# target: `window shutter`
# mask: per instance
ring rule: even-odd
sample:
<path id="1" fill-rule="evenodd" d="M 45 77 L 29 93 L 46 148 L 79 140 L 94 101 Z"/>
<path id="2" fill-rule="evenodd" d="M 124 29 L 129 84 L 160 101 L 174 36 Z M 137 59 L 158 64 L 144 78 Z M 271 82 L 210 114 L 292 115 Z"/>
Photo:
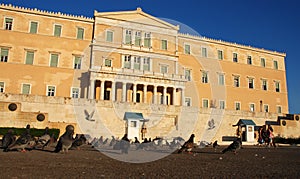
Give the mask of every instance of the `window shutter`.
<path id="1" fill-rule="evenodd" d="M 51 59 L 50 66 L 53 67 L 57 67 L 58 61 L 58 55 L 56 54 L 51 54 Z"/>
<path id="2" fill-rule="evenodd" d="M 34 54 L 33 52 L 27 52 L 26 57 L 26 64 L 33 64 Z"/>
<path id="3" fill-rule="evenodd" d="M 31 22 L 30 33 L 35 33 L 33 34 L 37 33 L 37 24 L 38 26 L 37 22 Z"/>

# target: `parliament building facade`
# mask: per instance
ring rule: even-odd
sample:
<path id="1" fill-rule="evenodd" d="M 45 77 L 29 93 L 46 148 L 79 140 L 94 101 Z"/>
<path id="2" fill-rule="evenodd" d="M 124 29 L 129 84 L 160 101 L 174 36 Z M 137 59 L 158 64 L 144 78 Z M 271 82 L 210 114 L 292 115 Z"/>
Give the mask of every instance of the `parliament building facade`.
<path id="1" fill-rule="evenodd" d="M 139 8 L 132 11 L 106 12 L 94 12 L 94 17 L 86 17 L 1 4 L 0 9 L 0 53 L 1 57 L 0 68 L 0 107 L 1 127 L 13 126 L 22 127 L 29 123 L 38 128 L 48 126 L 63 129 L 68 124 L 74 124 L 79 132 L 84 132 L 78 124 L 76 114 L 73 107 L 75 101 L 81 104 L 94 104 L 101 115 L 106 127 L 110 129 L 113 133 L 121 137 L 124 132 L 124 126 L 129 126 L 123 118 L 125 112 L 135 112 L 142 113 L 145 118 L 149 119 L 147 135 L 151 137 L 162 136 L 173 130 L 184 128 L 192 120 L 194 128 L 190 131 L 196 133 L 196 140 L 204 140 L 208 122 L 212 120 L 216 126 L 211 138 L 221 140 L 222 136 L 234 136 L 236 128 L 232 127 L 241 119 L 250 119 L 258 126 L 269 123 L 274 124 L 276 134 L 282 136 L 293 136 L 299 127 L 299 116 L 295 115 L 289 118 L 288 93 L 286 80 L 285 53 L 277 52 L 194 35 L 181 33 L 179 25 L 175 25 L 145 13 Z M 13 103 L 17 105 L 16 111 L 9 110 L 9 105 Z M 43 114 L 42 120 L 36 120 L 38 114 Z M 117 106 L 120 112 L 114 112 Z"/>

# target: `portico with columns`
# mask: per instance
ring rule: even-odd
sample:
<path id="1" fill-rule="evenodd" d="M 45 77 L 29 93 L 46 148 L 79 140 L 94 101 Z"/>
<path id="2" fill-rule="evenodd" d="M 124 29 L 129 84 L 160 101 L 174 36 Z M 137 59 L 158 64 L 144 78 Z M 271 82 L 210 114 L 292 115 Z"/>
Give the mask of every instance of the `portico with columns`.
<path id="1" fill-rule="evenodd" d="M 109 73 L 104 71 L 91 72 L 91 76 L 89 89 L 89 98 L 97 100 L 105 100 L 121 102 L 144 103 L 152 104 L 173 105 L 183 105 L 185 96 L 184 93 L 184 86 L 185 80 L 151 77 L 140 76 L 136 76 L 133 74 L 122 75 L 114 73 Z"/>

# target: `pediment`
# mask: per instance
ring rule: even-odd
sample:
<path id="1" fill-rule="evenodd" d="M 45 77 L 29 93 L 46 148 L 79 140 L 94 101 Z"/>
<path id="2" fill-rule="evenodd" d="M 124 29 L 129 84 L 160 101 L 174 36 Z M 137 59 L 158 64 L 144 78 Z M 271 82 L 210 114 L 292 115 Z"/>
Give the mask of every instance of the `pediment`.
<path id="1" fill-rule="evenodd" d="M 153 26 L 170 29 L 175 30 L 179 30 L 179 26 L 176 26 L 169 23 L 160 19 L 150 15 L 144 12 L 139 8 L 136 9 L 138 10 L 133 11 L 129 11 L 109 12 L 105 12 L 103 13 L 99 12 L 95 12 L 95 17 L 99 17 L 104 18 L 116 20 L 130 22 L 146 25 Z"/>

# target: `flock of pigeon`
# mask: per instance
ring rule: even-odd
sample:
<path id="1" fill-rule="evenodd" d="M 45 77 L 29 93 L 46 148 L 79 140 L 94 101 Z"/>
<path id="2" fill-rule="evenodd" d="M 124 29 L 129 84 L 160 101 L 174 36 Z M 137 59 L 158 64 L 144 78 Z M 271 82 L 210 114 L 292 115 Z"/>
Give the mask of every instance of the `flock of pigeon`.
<path id="1" fill-rule="evenodd" d="M 121 150 L 121 154 L 128 154 L 129 149 L 134 150 L 143 150 L 147 151 L 151 150 L 155 151 L 168 150 L 177 150 L 177 153 L 184 153 L 182 152 L 192 153 L 192 150 L 197 147 L 194 141 L 195 135 L 191 134 L 190 138 L 186 141 L 182 137 L 177 137 L 170 141 L 157 137 L 152 140 L 145 138 L 143 142 L 139 142 L 137 138 L 131 142 L 128 138 L 126 133 L 121 139 L 116 139 L 113 135 L 111 139 L 108 138 L 104 139 L 102 135 L 99 139 L 95 138 L 89 143 L 85 135 L 81 134 L 76 134 L 76 137 L 74 139 L 74 126 L 70 125 L 66 126 L 65 133 L 59 137 L 59 140 L 56 140 L 53 135 L 50 136 L 47 126 L 43 135 L 38 137 L 35 137 L 30 134 L 30 125 L 27 125 L 24 133 L 17 138 L 16 137 L 11 129 L 3 136 L 2 141 L 2 148 L 4 152 L 13 151 L 19 151 L 23 152 L 35 149 L 44 150 L 44 147 L 55 146 L 54 152 L 68 153 L 68 149 L 80 149 L 80 146 L 84 144 L 90 144 L 94 148 L 99 149 L 104 148 L 108 148 L 114 150 Z M 239 137 L 221 152 L 224 153 L 231 151 L 235 153 L 235 155 L 242 145 L 241 139 Z M 216 140 L 215 142 L 207 145 L 212 145 L 215 150 L 219 146 Z"/>
<path id="2" fill-rule="evenodd" d="M 25 152 L 28 150 L 39 149 L 44 150 L 44 148 L 50 146 L 55 145 L 55 150 L 52 152 L 62 152 L 66 153 L 71 148 L 81 149 L 80 148 L 80 146 L 86 143 L 86 139 L 84 135 L 76 135 L 75 139 L 73 136 L 74 134 L 74 126 L 70 125 L 67 126 L 66 129 L 65 133 L 60 137 L 58 141 L 55 139 L 54 135 L 50 136 L 48 127 L 46 127 L 43 135 L 38 137 L 35 137 L 31 135 L 30 130 L 30 125 L 28 124 L 24 133 L 19 136 L 18 138 L 13 134 L 13 130 L 11 129 L 3 136 L 2 141 L 2 148 L 4 152 L 13 151 L 18 151 Z"/>

